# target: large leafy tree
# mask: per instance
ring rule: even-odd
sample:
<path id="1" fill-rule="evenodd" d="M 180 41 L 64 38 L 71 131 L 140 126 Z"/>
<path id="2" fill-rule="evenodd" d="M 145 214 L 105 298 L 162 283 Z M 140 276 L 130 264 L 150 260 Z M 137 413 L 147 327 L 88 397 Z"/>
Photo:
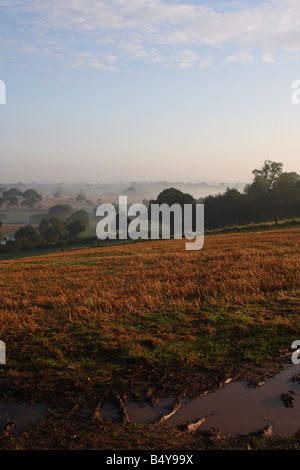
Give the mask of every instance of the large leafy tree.
<path id="1" fill-rule="evenodd" d="M 279 190 L 285 190 L 292 189 L 296 187 L 297 187 L 300 182 L 300 176 L 295 172 L 282 172 L 275 185 L 274 184 L 274 189 Z"/>
<path id="2" fill-rule="evenodd" d="M 32 247 L 42 242 L 42 238 L 40 234 L 35 228 L 30 225 L 26 225 L 25 227 L 20 227 L 15 234 L 15 239 L 16 241 L 18 246 L 23 247 Z"/>
<path id="3" fill-rule="evenodd" d="M 55 217 L 49 218 L 44 218 L 39 225 L 39 229 L 40 233 L 47 242 L 52 243 L 56 243 L 65 239 L 69 234 L 63 222 L 59 219 Z"/>
<path id="4" fill-rule="evenodd" d="M 86 227 L 89 225 L 89 216 L 88 212 L 82 209 L 76 211 L 74 211 L 67 220 L 66 223 L 69 224 L 74 221 L 78 219 L 79 219 L 84 223 Z"/>
<path id="5" fill-rule="evenodd" d="M 26 206 L 32 209 L 33 208 L 39 203 L 42 201 L 42 195 L 37 192 L 36 190 L 32 189 L 28 189 L 23 193 L 22 198 L 23 199 L 21 203 L 22 206 Z"/>
<path id="6" fill-rule="evenodd" d="M 158 195 L 156 200 L 154 200 L 150 201 L 150 204 L 162 204 L 164 203 L 169 205 L 170 206 L 176 203 L 182 206 L 185 204 L 191 204 L 195 203 L 195 200 L 193 196 L 187 193 L 183 193 L 183 192 L 175 188 L 168 188 L 164 190 Z"/>
<path id="7" fill-rule="evenodd" d="M 149 205 L 150 210 L 148 214 L 149 217 L 152 216 L 152 210 L 151 206 L 155 204 L 161 205 L 164 204 L 168 205 L 171 208 L 175 204 L 177 204 L 183 208 L 184 204 L 189 204 L 193 205 L 196 202 L 193 196 L 187 193 L 183 193 L 183 192 L 175 188 L 171 187 L 164 190 L 158 195 L 156 200 L 150 200 Z M 170 215 L 170 229 L 173 233 L 175 225 L 175 216 L 172 212 Z M 181 224 L 183 231 L 184 218 L 184 214 L 182 211 L 181 220 L 177 221 Z M 162 223 L 162 221 L 160 217 L 156 222 Z"/>
<path id="8" fill-rule="evenodd" d="M 267 193 L 275 187 L 282 173 L 283 164 L 281 163 L 274 162 L 270 160 L 265 160 L 263 167 L 260 169 L 254 169 L 252 172 L 253 176 L 253 180 L 252 184 L 246 186 L 245 191 L 248 195 L 249 194 L 260 196 Z"/>
<path id="9" fill-rule="evenodd" d="M 267 189 L 268 190 L 273 189 L 274 186 L 278 180 L 282 172 L 283 163 L 279 163 L 269 160 L 265 160 L 264 164 L 262 168 L 263 169 L 257 169 L 253 170 L 252 174 L 254 175 L 254 182 L 262 182 L 266 185 Z"/>
<path id="10" fill-rule="evenodd" d="M 58 204 L 51 207 L 50 208 L 48 212 L 49 217 L 53 217 L 64 220 L 68 218 L 72 212 L 73 211 L 72 206 L 71 206 L 67 204 Z"/>
<path id="11" fill-rule="evenodd" d="M 67 225 L 67 229 L 71 238 L 75 238 L 87 228 L 87 226 L 82 219 L 76 219 Z"/>
<path id="12" fill-rule="evenodd" d="M 23 194 L 19 189 L 15 188 L 11 188 L 8 190 L 3 192 L 3 196 L 2 196 L 8 208 L 15 208 L 19 206 L 19 203 L 21 198 Z"/>

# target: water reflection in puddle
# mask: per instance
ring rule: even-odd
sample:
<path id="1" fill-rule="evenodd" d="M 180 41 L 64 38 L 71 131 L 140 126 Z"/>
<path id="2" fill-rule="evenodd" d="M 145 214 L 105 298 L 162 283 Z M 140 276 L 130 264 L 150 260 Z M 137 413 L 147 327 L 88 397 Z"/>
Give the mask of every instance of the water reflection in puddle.
<path id="1" fill-rule="evenodd" d="M 152 423 L 156 421 L 158 417 L 169 412 L 170 407 L 174 406 L 175 399 L 171 398 L 167 398 L 159 400 L 159 401 L 155 407 L 147 403 L 129 402 L 126 405 L 126 410 L 129 417 L 131 421 L 137 424 Z M 118 420 L 119 416 L 117 409 L 113 405 L 105 404 L 101 409 L 101 415 L 103 419 Z"/>
<path id="2" fill-rule="evenodd" d="M 279 374 L 259 388 L 251 389 L 246 382 L 233 382 L 216 391 L 195 399 L 184 398 L 179 409 L 165 421 L 167 425 L 177 425 L 210 416 L 208 420 L 203 423 L 199 429 L 206 430 L 215 427 L 221 428 L 227 434 L 244 434 L 257 431 L 268 425 L 272 425 L 274 436 L 289 437 L 296 433 L 300 428 L 300 385 L 298 381 L 292 382 L 291 378 L 300 373 L 300 366 L 288 366 L 285 371 Z M 17 432 L 38 424 L 42 418 L 46 415 L 48 408 L 45 404 L 28 405 L 17 403 L 5 404 L 0 402 L 0 431 L 5 430 L 8 423 L 13 423 L 12 432 Z M 146 403 L 129 402 L 125 404 L 127 414 L 131 422 L 139 424 L 154 423 L 163 415 L 168 415 L 176 402 L 176 398 L 165 398 L 158 401 L 156 407 Z M 111 404 L 105 404 L 101 409 L 101 415 L 103 419 L 116 420 L 120 419 L 118 408 Z M 286 407 L 281 398 L 281 394 L 290 394 L 295 399 L 293 408 Z"/>
<path id="3" fill-rule="evenodd" d="M 212 427 L 221 427 L 225 433 L 237 433 L 242 434 L 256 431 L 270 424 L 273 428 L 273 434 L 278 436 L 287 437 L 292 435 L 300 429 L 300 386 L 298 383 L 289 381 L 291 377 L 300 372 L 300 368 L 291 367 L 257 389 L 251 389 L 246 382 L 238 382 L 232 383 L 217 391 L 206 395 L 189 403 L 184 404 L 178 412 L 168 420 L 168 424 L 176 424 L 212 414 L 213 416 L 201 426 L 201 430 L 206 430 Z M 289 393 L 292 391 L 295 398 L 294 408 L 286 408 L 280 397 L 282 393 Z"/>
<path id="4" fill-rule="evenodd" d="M 209 393 L 199 398 L 192 400 L 186 398 L 182 400 L 181 406 L 177 412 L 165 422 L 170 425 L 176 425 L 195 420 L 211 415 L 211 417 L 201 425 L 201 431 L 216 427 L 222 428 L 225 433 L 234 434 L 244 434 L 257 431 L 268 425 L 273 425 L 273 435 L 284 437 L 291 436 L 300 429 L 300 386 L 298 382 L 292 382 L 290 378 L 300 373 L 300 366 L 288 366 L 285 371 L 277 375 L 273 379 L 256 389 L 250 388 L 246 382 L 234 382 L 227 385 L 215 392 Z M 160 400 L 154 408 L 149 404 L 145 403 L 127 402 L 126 410 L 131 422 L 140 424 L 153 423 L 163 414 L 167 414 L 175 403 L 175 398 Z M 101 409 L 101 417 L 109 419 L 118 419 L 117 409 L 110 405 Z M 287 408 L 280 397 L 282 393 L 290 393 L 295 399 L 293 408 Z"/>
<path id="5" fill-rule="evenodd" d="M 11 432 L 17 432 L 38 424 L 42 418 L 46 415 L 48 408 L 45 404 L 38 404 L 30 405 L 19 403 L 12 403 L 10 404 L 0 403 L 0 430 L 6 430 L 7 425 L 9 426 Z"/>

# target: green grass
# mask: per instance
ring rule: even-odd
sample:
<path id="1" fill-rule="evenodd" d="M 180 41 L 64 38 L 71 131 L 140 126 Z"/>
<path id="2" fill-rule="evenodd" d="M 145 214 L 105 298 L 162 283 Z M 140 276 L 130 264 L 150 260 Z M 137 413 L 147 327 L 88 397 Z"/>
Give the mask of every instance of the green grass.
<path id="1" fill-rule="evenodd" d="M 0 252 L 0 261 L 3 261 L 15 259 L 20 259 L 30 257 L 41 256 L 53 253 L 57 253 L 61 251 L 61 250 L 57 248 L 52 248 L 54 249 L 39 249 L 41 250 L 34 249 L 26 251 L 18 251 L 3 253 Z"/>
<path id="2" fill-rule="evenodd" d="M 280 220 L 277 225 L 275 222 L 267 222 L 253 223 L 245 225 L 236 225 L 223 227 L 223 228 L 207 230 L 205 232 L 206 235 L 214 235 L 226 233 L 252 232 L 256 231 L 275 230 L 285 229 L 289 227 L 298 227 L 300 224 L 300 218 L 296 218 L 292 219 L 286 219 Z"/>

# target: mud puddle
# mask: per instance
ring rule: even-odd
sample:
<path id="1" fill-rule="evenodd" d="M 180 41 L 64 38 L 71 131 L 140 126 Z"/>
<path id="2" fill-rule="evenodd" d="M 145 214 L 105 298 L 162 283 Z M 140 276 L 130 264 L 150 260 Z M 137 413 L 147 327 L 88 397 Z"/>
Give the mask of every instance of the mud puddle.
<path id="1" fill-rule="evenodd" d="M 45 404 L 38 404 L 30 405 L 19 403 L 9 403 L 11 404 L 0 403 L 0 431 L 18 432 L 36 425 L 40 422 L 42 418 L 46 415 L 48 408 Z"/>
<path id="2" fill-rule="evenodd" d="M 177 424 L 210 415 L 211 417 L 201 425 L 201 430 L 206 430 L 213 427 L 220 427 L 225 433 L 242 434 L 258 431 L 268 425 L 272 425 L 274 435 L 285 437 L 293 436 L 300 428 L 300 384 L 289 380 L 300 372 L 300 367 L 291 367 L 257 389 L 253 389 L 245 382 L 235 382 L 227 385 L 217 391 L 182 405 L 178 412 L 168 420 L 168 424 Z M 282 394 L 287 394 L 294 398 L 293 408 L 286 407 L 281 397 Z"/>
<path id="3" fill-rule="evenodd" d="M 209 393 L 199 398 L 191 400 L 187 397 L 181 400 L 180 407 L 176 406 L 176 410 L 172 415 L 172 409 L 176 403 L 176 398 L 162 399 L 154 407 L 149 404 L 133 402 L 124 403 L 129 420 L 134 423 L 141 424 L 155 423 L 163 415 L 168 416 L 164 423 L 171 425 L 179 425 L 183 423 L 192 422 L 209 416 L 209 419 L 204 422 L 199 429 L 206 430 L 214 427 L 221 428 L 227 434 L 245 434 L 257 431 L 269 425 L 273 427 L 273 436 L 288 437 L 294 435 L 300 428 L 300 385 L 298 381 L 292 381 L 291 378 L 300 373 L 300 366 L 292 365 L 258 388 L 250 388 L 247 382 L 232 382 L 214 392 Z M 105 405 L 101 410 L 101 416 L 105 419 L 118 419 L 118 409 L 111 405 Z M 291 407 L 287 407 L 281 397 L 285 393 L 293 402 Z"/>
<path id="4" fill-rule="evenodd" d="M 165 398 L 167 399 L 162 399 L 154 406 L 147 403 L 128 402 L 125 406 L 126 407 L 126 411 L 131 422 L 133 422 L 137 424 L 154 423 L 157 419 L 160 416 L 168 413 L 170 409 L 174 406 L 175 399 L 171 398 Z M 119 411 L 114 405 L 110 404 L 105 404 L 101 409 L 101 417 L 104 419 L 115 420 L 119 420 L 120 416 Z"/>

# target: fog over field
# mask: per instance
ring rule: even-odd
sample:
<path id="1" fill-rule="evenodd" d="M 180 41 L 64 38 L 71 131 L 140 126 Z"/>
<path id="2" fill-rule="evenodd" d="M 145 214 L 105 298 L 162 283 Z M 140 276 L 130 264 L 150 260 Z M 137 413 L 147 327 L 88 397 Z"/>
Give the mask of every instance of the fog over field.
<path id="1" fill-rule="evenodd" d="M 156 182 L 137 182 L 133 181 L 129 182 L 124 182 L 120 181 L 119 183 L 100 183 L 96 184 L 86 183 L 48 183 L 46 184 L 14 182 L 5 184 L 0 182 L 0 189 L 16 187 L 21 191 L 25 191 L 26 189 L 33 188 L 47 197 L 52 196 L 58 191 L 62 196 L 68 196 L 77 195 L 80 191 L 86 196 L 92 197 L 117 199 L 119 195 L 126 195 L 130 198 L 138 200 L 155 198 L 159 193 L 165 189 L 172 187 L 191 194 L 196 199 L 224 192 L 227 187 L 234 188 L 242 191 L 246 184 L 236 182 L 206 183 L 207 182 L 190 183 L 166 181 Z"/>
<path id="2" fill-rule="evenodd" d="M 125 464 L 124 449 L 140 469 L 145 463 L 173 465 L 178 453 L 199 468 L 203 467 L 203 450 L 300 449 L 300 348 L 300 228 L 300 0 L 0 0 L 0 450 L 99 450 L 97 464 Z"/>

